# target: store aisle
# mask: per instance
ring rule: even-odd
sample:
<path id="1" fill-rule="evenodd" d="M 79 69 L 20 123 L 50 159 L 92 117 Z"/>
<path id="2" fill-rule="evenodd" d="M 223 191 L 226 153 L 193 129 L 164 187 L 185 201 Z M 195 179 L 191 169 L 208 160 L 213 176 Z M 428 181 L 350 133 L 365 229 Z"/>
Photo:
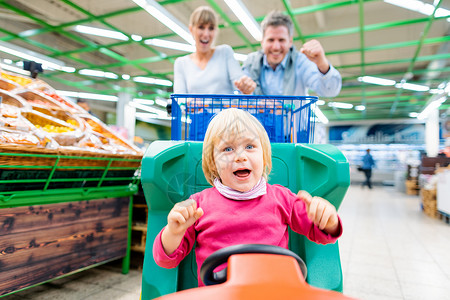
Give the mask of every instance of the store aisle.
<path id="1" fill-rule="evenodd" d="M 433 219 L 425 215 L 420 209 L 420 197 L 397 192 L 391 187 L 375 187 L 371 190 L 352 185 L 339 211 L 344 223 L 344 233 L 340 241 L 341 256 L 344 275 L 344 294 L 362 299 L 381 299 L 385 300 L 394 299 L 450 299 L 450 226 L 441 220 Z"/>
<path id="2" fill-rule="evenodd" d="M 420 211 L 420 197 L 410 196 L 397 192 L 391 187 L 375 187 L 371 190 L 352 185 L 339 211 L 344 223 L 344 234 L 340 241 L 340 245 L 344 278 L 344 294 L 365 300 L 422 299 L 450 299 L 450 226 L 442 221 L 429 218 Z M 141 277 L 141 271 L 131 270 L 129 275 L 121 275 L 120 270 L 120 263 L 116 262 L 83 272 L 3 298 L 7 300 L 25 299 L 92 300 L 139 300 Z"/>

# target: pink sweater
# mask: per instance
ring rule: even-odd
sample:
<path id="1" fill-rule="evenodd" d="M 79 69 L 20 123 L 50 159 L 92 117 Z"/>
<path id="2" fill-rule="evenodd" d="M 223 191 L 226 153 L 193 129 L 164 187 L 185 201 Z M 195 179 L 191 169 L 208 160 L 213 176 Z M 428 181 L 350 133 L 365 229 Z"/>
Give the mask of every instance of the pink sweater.
<path id="1" fill-rule="evenodd" d="M 308 219 L 304 202 L 288 189 L 282 186 L 267 184 L 267 194 L 251 200 L 232 200 L 224 197 L 213 187 L 193 195 L 189 198 L 196 200 L 199 207 L 203 209 L 204 215 L 192 226 L 186 231 L 183 241 L 171 256 L 165 254 L 161 241 L 161 231 L 156 238 L 153 247 L 153 254 L 155 262 L 160 266 L 166 268 L 175 268 L 188 254 L 197 240 L 197 245 L 195 250 L 199 276 L 201 266 L 206 258 L 214 252 L 225 247 L 240 244 L 266 244 L 288 248 L 288 225 L 294 231 L 305 236 L 310 240 L 321 244 L 334 243 L 342 233 L 342 225 L 339 219 L 339 232 L 337 236 L 332 236 L 322 231 Z M 198 276 L 199 286 L 205 285 Z"/>

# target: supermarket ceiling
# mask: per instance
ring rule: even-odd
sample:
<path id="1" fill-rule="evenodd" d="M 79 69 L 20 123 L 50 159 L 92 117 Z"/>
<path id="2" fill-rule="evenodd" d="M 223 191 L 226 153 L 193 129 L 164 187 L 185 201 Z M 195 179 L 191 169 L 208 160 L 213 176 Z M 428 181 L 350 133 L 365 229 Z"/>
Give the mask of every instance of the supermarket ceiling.
<path id="1" fill-rule="evenodd" d="M 294 44 L 298 49 L 305 41 L 316 39 L 321 42 L 331 63 L 342 73 L 343 87 L 340 95 L 334 98 L 325 98 L 320 108 L 330 121 L 354 121 L 358 120 L 411 118 L 416 113 L 420 113 L 433 100 L 446 99 L 438 95 L 448 95 L 450 72 L 450 0 L 343 0 L 335 1 L 313 0 L 240 0 L 259 24 L 268 12 L 275 9 L 285 12 L 293 18 L 295 26 Z M 186 40 L 164 25 L 132 0 L 0 0 L 0 46 L 12 45 L 27 49 L 53 59 L 66 66 L 57 70 L 45 70 L 39 77 L 60 90 L 116 95 L 120 92 L 130 93 L 136 98 L 155 99 L 159 97 L 168 99 L 172 88 L 174 59 L 189 52 L 162 47 L 159 43 L 166 41 L 187 44 Z M 216 44 L 230 44 L 236 53 L 244 55 L 259 49 L 260 44 L 242 24 L 224 0 L 169 0 L 161 1 L 147 0 L 160 6 L 183 26 L 187 26 L 191 12 L 200 5 L 210 5 L 220 16 L 220 31 Z M 9 63 L 18 63 L 22 58 L 0 51 L 3 66 Z M 374 84 L 361 81 L 362 76 L 370 76 L 390 80 L 384 85 Z M 93 28 L 100 28 L 116 35 L 113 37 L 96 36 Z M 407 2 L 414 2 L 422 12 L 399 6 Z M 450 105 L 448 100 L 439 107 L 441 112 L 448 112 Z M 114 103 L 101 102 L 105 107 Z M 87 33 L 80 32 L 87 28 Z"/>

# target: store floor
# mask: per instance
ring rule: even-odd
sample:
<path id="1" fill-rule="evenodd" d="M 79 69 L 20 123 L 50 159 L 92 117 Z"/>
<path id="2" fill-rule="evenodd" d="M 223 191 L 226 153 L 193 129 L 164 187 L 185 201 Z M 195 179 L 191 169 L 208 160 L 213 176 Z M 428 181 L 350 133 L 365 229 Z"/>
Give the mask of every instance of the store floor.
<path id="1" fill-rule="evenodd" d="M 450 299 L 450 226 L 443 221 L 430 218 L 420 211 L 420 198 L 416 196 L 408 196 L 389 187 L 376 186 L 371 190 L 352 185 L 339 211 L 344 225 L 344 234 L 340 240 L 341 257 L 344 276 L 344 294 L 361 299 L 380 299 L 384 300 L 405 299 Z M 116 262 L 92 269 L 2 298 L 6 300 L 25 299 L 94 300 L 139 300 L 142 272 L 133 268 L 128 275 L 121 275 L 120 270 L 120 263 Z"/>

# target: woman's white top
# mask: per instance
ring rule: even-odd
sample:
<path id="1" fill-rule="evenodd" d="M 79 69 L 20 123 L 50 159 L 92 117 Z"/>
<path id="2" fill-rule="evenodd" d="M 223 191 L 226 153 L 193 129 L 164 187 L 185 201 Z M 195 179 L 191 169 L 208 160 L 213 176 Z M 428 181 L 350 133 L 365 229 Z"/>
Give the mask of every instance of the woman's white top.
<path id="1" fill-rule="evenodd" d="M 234 57 L 234 53 L 232 49 L 229 45 L 220 45 L 215 48 L 214 53 L 204 69 L 199 68 L 188 55 L 176 59 L 174 66 L 174 93 L 205 94 L 233 94 L 234 90 L 237 90 L 234 85 L 234 81 L 242 77 L 244 74 L 239 64 Z"/>

